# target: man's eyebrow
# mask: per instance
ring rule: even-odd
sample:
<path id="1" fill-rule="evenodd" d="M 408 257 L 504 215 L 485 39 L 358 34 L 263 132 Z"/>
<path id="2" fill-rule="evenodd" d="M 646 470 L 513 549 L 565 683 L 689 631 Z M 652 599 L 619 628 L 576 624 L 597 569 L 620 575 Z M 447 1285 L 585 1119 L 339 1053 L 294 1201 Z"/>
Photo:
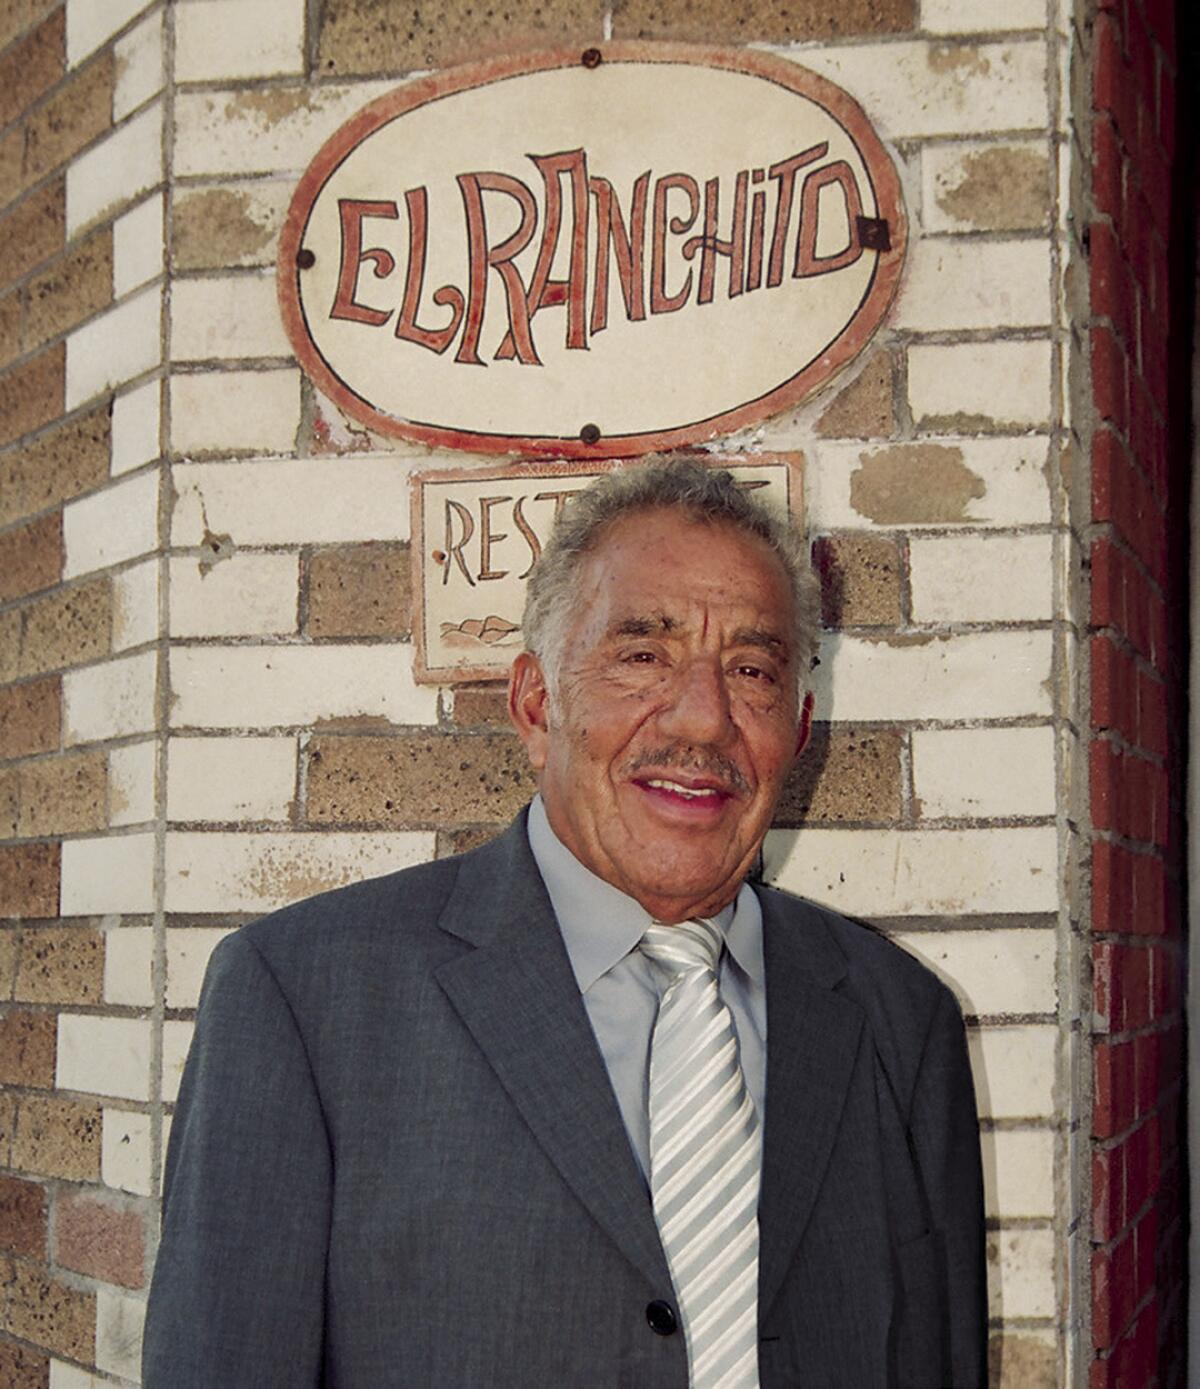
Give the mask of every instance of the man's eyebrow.
<path id="1" fill-rule="evenodd" d="M 617 621 L 610 630 L 612 636 L 653 636 L 671 632 L 681 624 L 675 619 L 663 613 L 650 616 L 628 616 Z"/>
<path id="2" fill-rule="evenodd" d="M 789 654 L 788 643 L 776 633 L 766 629 L 754 628 L 740 628 L 732 634 L 731 645 L 759 647 L 786 658 Z"/>

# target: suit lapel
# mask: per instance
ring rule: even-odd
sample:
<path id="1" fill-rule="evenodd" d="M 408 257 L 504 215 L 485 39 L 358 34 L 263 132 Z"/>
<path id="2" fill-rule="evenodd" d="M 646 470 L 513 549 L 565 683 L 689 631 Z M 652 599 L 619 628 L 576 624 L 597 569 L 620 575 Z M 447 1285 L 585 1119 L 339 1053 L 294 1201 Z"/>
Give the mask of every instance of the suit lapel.
<path id="1" fill-rule="evenodd" d="M 768 1311 L 781 1286 L 816 1200 L 838 1126 L 860 1039 L 863 1015 L 854 1004 L 833 990 L 833 985 L 844 972 L 844 962 L 816 913 L 793 900 L 783 909 L 776 893 L 761 892 L 768 1018 L 767 1091 L 760 1211 L 760 1317 Z"/>
<path id="2" fill-rule="evenodd" d="M 441 927 L 477 947 L 437 970 L 438 981 L 537 1140 L 574 1193 L 654 1289 L 670 1288 L 670 1280 L 648 1195 L 546 893 L 530 851 L 522 815 L 501 840 L 464 860 L 455 890 L 440 921 Z"/>

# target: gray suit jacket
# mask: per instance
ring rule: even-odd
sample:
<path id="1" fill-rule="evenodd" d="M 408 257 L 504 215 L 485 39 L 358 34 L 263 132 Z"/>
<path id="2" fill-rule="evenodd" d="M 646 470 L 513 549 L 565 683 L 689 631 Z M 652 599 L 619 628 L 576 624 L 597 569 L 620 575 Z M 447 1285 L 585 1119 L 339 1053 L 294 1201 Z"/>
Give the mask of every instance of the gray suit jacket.
<path id="1" fill-rule="evenodd" d="M 527 841 L 523 815 L 500 840 L 472 853 L 353 886 L 288 908 L 224 940 L 211 961 L 175 1120 L 166 1175 L 164 1226 L 147 1319 L 143 1382 L 154 1389 L 687 1389 L 684 1337 L 653 1332 L 645 1308 L 674 1298 L 650 1203 Z M 760 1323 L 762 1389 L 983 1386 L 986 1331 L 979 1143 L 961 1019 L 951 994 L 914 960 L 868 929 L 786 894 L 762 888 L 769 1038 L 761 1202 Z"/>

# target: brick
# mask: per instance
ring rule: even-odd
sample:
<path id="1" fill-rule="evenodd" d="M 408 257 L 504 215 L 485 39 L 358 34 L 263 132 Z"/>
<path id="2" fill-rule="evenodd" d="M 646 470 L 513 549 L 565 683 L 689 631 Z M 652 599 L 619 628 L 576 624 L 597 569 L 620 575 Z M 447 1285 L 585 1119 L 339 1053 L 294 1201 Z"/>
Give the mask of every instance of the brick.
<path id="1" fill-rule="evenodd" d="M 25 624 L 19 675 L 34 675 L 95 660 L 109 654 L 112 619 L 112 583 L 107 576 L 65 588 L 31 602 L 25 612 Z"/>
<path id="2" fill-rule="evenodd" d="M 849 384 L 843 386 L 826 406 L 813 427 L 816 434 L 823 438 L 888 438 L 896 428 L 896 421 L 893 397 L 895 371 L 894 360 L 888 351 L 880 350 L 870 355 L 863 367 Z"/>
<path id="3" fill-rule="evenodd" d="M 1054 833 L 1052 826 L 924 830 L 866 829 L 810 826 L 769 831 L 765 853 L 768 878 L 787 890 L 822 901 L 835 902 L 847 913 L 874 917 L 1051 912 L 1056 910 Z M 915 948 L 924 955 L 949 943 L 956 950 L 1001 950 L 1009 933 L 988 930 L 972 945 L 966 935 L 933 933 Z M 1044 1006 L 1012 1007 L 1011 1012 L 1039 1012 L 1053 1007 L 1053 972 L 1048 977 L 1051 1001 Z M 1028 937 L 1024 944 L 1036 954 L 1040 951 L 1037 932 L 1018 932 Z M 1003 980 L 990 980 L 998 997 L 1006 997 Z M 1014 986 L 1022 970 L 1013 965 Z M 1007 1005 L 994 1011 L 1011 1011 Z"/>
<path id="4" fill-rule="evenodd" d="M 1042 340 L 913 345 L 908 351 L 910 405 L 919 428 L 927 431 L 972 433 L 998 429 L 1024 429 L 1045 424 L 1050 417 L 1051 345 Z"/>
<path id="5" fill-rule="evenodd" d="M 261 912 L 350 882 L 431 860 L 435 849 L 434 834 L 426 832 L 349 833 L 333 831 L 314 833 L 257 833 L 212 831 L 208 832 L 168 832 L 166 844 L 166 911 L 191 913 Z"/>
<path id="6" fill-rule="evenodd" d="M 118 395 L 112 404 L 112 455 L 111 472 L 114 477 L 133 470 L 146 462 L 157 460 L 161 454 L 161 409 L 162 381 L 152 380 L 143 385 Z"/>
<path id="7" fill-rule="evenodd" d="M 42 17 L 46 11 L 50 9 L 55 0 L 0 0 L 0 48 L 7 46 L 34 22 Z"/>
<path id="8" fill-rule="evenodd" d="M 290 368 L 281 370 L 206 372 L 170 378 L 172 432 L 171 445 L 173 452 L 194 454 L 215 453 L 288 453 L 293 450 L 300 421 L 300 373 Z"/>
<path id="9" fill-rule="evenodd" d="M 384 0 L 331 0 L 325 5 L 318 50 L 319 71 L 326 76 L 420 70 L 470 59 L 501 50 L 494 21 L 485 11 L 460 2 L 445 6 L 434 13 L 410 1 L 392 5 Z M 559 0 L 551 7 L 520 0 L 504 9 L 503 51 L 547 46 L 564 40 L 583 41 L 603 38 L 603 9 L 591 0 Z M 613 37 L 630 36 L 628 24 L 614 16 Z"/>
<path id="10" fill-rule="evenodd" d="M 61 909 L 63 915 L 148 914 L 155 909 L 153 833 L 145 832 L 115 837 L 78 838 L 67 840 L 63 845 L 61 879 Z"/>
<path id="11" fill-rule="evenodd" d="M 773 822 L 780 827 L 819 823 L 886 821 L 900 818 L 902 807 L 900 755 L 902 736 L 890 730 L 851 729 L 821 724 L 814 727 L 812 740 L 794 768 L 784 788 Z"/>
<path id="12" fill-rule="evenodd" d="M 18 1261 L 7 1261 L 4 1279 L 9 1297 L 2 1315 L 4 1328 L 12 1334 L 68 1358 L 91 1363 L 94 1347 L 95 1295 L 78 1291 L 38 1268 Z"/>
<path id="13" fill-rule="evenodd" d="M 290 185 L 281 181 L 267 179 L 233 185 L 177 190 L 174 211 L 174 237 L 172 251 L 176 271 L 183 271 L 272 265 L 277 238 L 285 215 Z"/>
<path id="14" fill-rule="evenodd" d="M 372 83 L 325 83 L 313 88 L 300 83 L 231 92 L 179 92 L 175 101 L 176 129 L 174 168 L 176 176 L 217 176 L 252 173 L 275 174 L 278 170 L 304 167 L 315 149 L 370 101 L 394 88 L 395 77 Z"/>
<path id="15" fill-rule="evenodd" d="M 27 287 L 27 312 L 25 330 L 25 349 L 31 350 L 43 342 L 64 332 L 104 308 L 111 302 L 113 289 L 113 236 L 111 228 L 106 228 L 73 247 L 57 262 L 34 277 Z"/>
<path id="16" fill-rule="evenodd" d="M 22 685 L 0 688 L 0 760 L 55 750 L 60 745 L 61 705 L 61 682 L 56 678 L 31 681 Z"/>
<path id="17" fill-rule="evenodd" d="M 159 636 L 159 596 L 160 566 L 156 558 L 151 558 L 115 573 L 111 579 L 113 591 L 111 646 L 114 654 L 154 641 Z"/>
<path id="18" fill-rule="evenodd" d="M 897 626 L 901 621 L 901 559 L 898 544 L 888 537 L 851 533 L 819 538 L 814 548 L 814 562 L 822 584 L 822 620 L 829 627 L 845 627 L 863 625 Z"/>
<path id="19" fill-rule="evenodd" d="M 901 139 L 938 135 L 965 136 L 1002 131 L 1044 130 L 1048 118 L 1045 46 L 1018 42 L 931 42 L 902 40 L 888 44 L 885 56 L 878 42 L 851 43 L 807 48 L 797 60 L 847 89 L 872 115 L 884 138 Z"/>
<path id="20" fill-rule="evenodd" d="M 1093 1047 L 1093 1074 L 1094 1090 L 1092 1131 L 1094 1136 L 1102 1138 L 1111 1137 L 1129 1127 L 1135 1117 L 1135 1090 L 1136 1080 L 1134 1043 L 1130 1042 L 1094 1042 Z"/>
<path id="21" fill-rule="evenodd" d="M 139 1377 L 146 1304 L 144 1296 L 125 1293 L 101 1285 L 97 1292 L 96 1361 L 97 1367 L 123 1380 L 136 1383 Z"/>
<path id="22" fill-rule="evenodd" d="M 61 579 L 63 556 L 61 514 L 55 512 L 0 535 L 0 603 L 49 587 Z"/>
<path id="23" fill-rule="evenodd" d="M 1055 1313 L 1055 1239 L 1053 1231 L 1042 1229 L 1001 1229 L 987 1232 L 986 1255 L 989 1267 L 989 1312 L 992 1317 L 1005 1319 L 1052 1317 Z"/>
<path id="24" fill-rule="evenodd" d="M 1051 321 L 1049 245 L 1043 240 L 962 241 L 958 238 L 924 237 L 910 247 L 903 284 L 892 317 L 897 327 L 924 332 L 992 329 L 1003 327 L 1043 327 Z"/>
<path id="25" fill-rule="evenodd" d="M 1055 1100 L 1058 1038 L 1054 1025 L 1019 1025 L 970 1028 L 967 1035 L 980 1112 L 990 1118 L 1032 1120 L 1052 1117 L 1057 1113 Z"/>
<path id="26" fill-rule="evenodd" d="M 20 448 L 0 456 L 0 525 L 54 506 L 96 486 L 107 478 L 109 468 L 110 422 L 107 409 L 102 407 L 48 432 Z"/>
<path id="27" fill-rule="evenodd" d="M 984 1160 L 985 1211 L 988 1217 L 994 1218 L 1003 1213 L 1004 1217 L 1033 1218 L 1052 1216 L 1055 1208 L 1053 1185 L 1054 1151 L 1054 1133 L 1047 1129 L 1033 1130 L 998 1130 L 983 1138 L 984 1144 L 994 1150 L 994 1163 Z"/>
<path id="28" fill-rule="evenodd" d="M 149 733 L 155 728 L 155 702 L 157 686 L 156 655 L 152 650 L 68 672 L 63 678 L 64 705 L 63 726 L 64 743 L 71 745 Z"/>
<path id="29" fill-rule="evenodd" d="M 28 118 L 24 171 L 27 183 L 37 182 L 53 169 L 67 161 L 109 128 L 111 121 L 113 78 L 113 56 L 111 52 L 103 54 L 66 80 L 47 101 Z"/>
<path id="30" fill-rule="evenodd" d="M 73 577 L 150 553 L 158 550 L 158 508 L 160 484 L 159 471 L 151 469 L 119 480 L 108 487 L 68 503 L 63 512 L 64 576 Z"/>
<path id="31" fill-rule="evenodd" d="M 15 119 L 61 78 L 65 70 L 65 12 L 60 9 L 50 14 L 46 19 L 0 57 L 0 126 L 6 125 Z"/>
<path id="32" fill-rule="evenodd" d="M 1112 1346 L 1129 1322 L 1134 1307 L 1135 1247 L 1132 1237 L 1127 1237 L 1110 1250 L 1094 1250 L 1092 1258 L 1092 1342 L 1098 1349 Z"/>
<path id="33" fill-rule="evenodd" d="M 115 44 L 116 68 L 113 101 L 113 119 L 119 121 L 160 92 L 164 83 L 163 28 L 162 11 L 150 15 Z"/>
<path id="34" fill-rule="evenodd" d="M 307 621 L 304 628 L 312 637 L 390 636 L 403 637 L 410 632 L 412 603 L 409 547 L 369 544 L 318 551 L 310 556 L 306 570 Z"/>
<path id="35" fill-rule="evenodd" d="M 138 1289 L 145 1285 L 145 1225 L 141 1212 L 112 1202 L 111 1198 L 99 1198 L 88 1195 L 64 1196 L 56 1201 L 54 1251 L 56 1262 L 63 1267 L 107 1283 Z"/>
<path id="36" fill-rule="evenodd" d="M 244 273 L 236 275 L 175 280 L 172 290 L 172 326 L 171 354 L 174 361 L 205 361 L 292 356 L 291 348 L 278 311 L 275 278 L 272 274 Z"/>
<path id="37" fill-rule="evenodd" d="M 1127 360 L 1119 343 L 1109 329 L 1102 325 L 1091 328 L 1091 360 L 1094 403 L 1101 418 L 1110 421 L 1118 433 L 1127 434 L 1130 416 Z"/>
<path id="38" fill-rule="evenodd" d="M 9 1341 L 0 1341 L 0 1381 L 9 1389 L 49 1389 L 49 1359 L 45 1354 Z"/>
<path id="39" fill-rule="evenodd" d="M 274 0 L 201 0 L 176 16 L 175 78 L 179 81 L 209 81 L 287 75 L 304 71 L 305 6 L 297 0 L 282 5 Z"/>
<path id="40" fill-rule="evenodd" d="M 414 827 L 449 823 L 506 822 L 529 800 L 537 786 L 521 744 L 513 736 L 484 734 L 397 738 L 363 737 L 314 737 L 308 744 L 306 818 L 315 825 L 356 823 Z"/>
<path id="41" fill-rule="evenodd" d="M 953 988 L 965 1013 L 979 1015 L 1052 1013 L 1056 1003 L 1053 932 L 1039 929 L 999 931 L 946 930 L 898 933 L 893 937 L 911 953 L 924 960 Z"/>
<path id="42" fill-rule="evenodd" d="M 206 555 L 172 558 L 170 568 L 170 632 L 176 637 L 205 636 L 292 634 L 298 629 L 299 561 L 295 554 L 260 554 L 240 552 L 213 561 L 211 551 Z"/>
<path id="43" fill-rule="evenodd" d="M 6 250 L 5 274 L 14 281 L 61 250 L 65 241 L 65 225 L 67 221 L 67 190 L 61 178 L 48 183 L 20 201 L 12 210 L 0 217 L 0 242 Z"/>
<path id="44" fill-rule="evenodd" d="M 165 262 L 164 229 L 164 199 L 162 194 L 153 194 L 118 217 L 113 226 L 113 292 L 117 297 L 127 293 L 162 275 Z"/>
<path id="45" fill-rule="evenodd" d="M 102 1000 L 104 946 L 102 934 L 89 926 L 29 928 L 23 932 L 14 995 L 17 1001 L 41 1003 L 99 1004 Z"/>
<path id="46" fill-rule="evenodd" d="M 107 1186 L 141 1195 L 149 1195 L 151 1190 L 151 1120 L 148 1114 L 105 1107 L 103 1118 L 102 1169 L 104 1182 Z"/>
<path id="47" fill-rule="evenodd" d="M 942 719 L 986 719 L 1050 714 L 1053 708 L 1050 687 L 1052 644 L 1049 632 L 1012 630 L 941 636 L 919 634 L 877 638 L 840 634 L 826 637 L 813 685 L 818 716 L 840 722 Z"/>
<path id="48" fill-rule="evenodd" d="M 98 1179 L 100 1171 L 101 1114 L 99 1104 L 56 1096 L 26 1096 L 18 1100 L 12 1140 L 12 1167 L 18 1170 L 70 1181 L 93 1181 Z"/>
<path id="49" fill-rule="evenodd" d="M 1055 753 L 1054 730 L 1048 727 L 1023 728 L 917 729 L 912 733 L 912 756 L 916 815 L 920 818 L 970 818 L 1054 815 L 1056 806 Z M 964 766 L 972 769 L 969 778 L 963 775 Z"/>
<path id="50" fill-rule="evenodd" d="M 105 933 L 103 970 L 104 978 L 103 998 L 106 1003 L 139 1008 L 151 1008 L 156 1000 L 153 978 L 155 949 L 153 928 L 148 926 L 124 926 Z"/>
<path id="51" fill-rule="evenodd" d="M 437 721 L 437 690 L 412 683 L 410 647 L 398 643 L 365 645 L 195 647 L 174 649 L 171 654 L 171 688 L 177 697 L 170 714 L 174 728 L 267 728 L 309 725 L 328 720 L 375 719 L 401 725 L 430 724 Z"/>
<path id="52" fill-rule="evenodd" d="M 1048 535 L 1026 536 L 912 538 L 910 543 L 909 562 L 913 622 L 924 623 L 1049 621 L 1054 615 L 1053 597 L 1054 567 L 1053 538 Z"/>
<path id="53" fill-rule="evenodd" d="M 996 1389 L 1058 1389 L 1058 1350 L 1055 1334 L 1031 1329 L 990 1332 L 988 1344 L 988 1383 Z"/>
<path id="54" fill-rule="evenodd" d="M 45 425 L 63 412 L 65 384 L 65 348 L 60 344 L 44 351 L 30 360 L 0 375 L 0 445 L 10 442 Z"/>
<path id="55" fill-rule="evenodd" d="M 71 162 L 66 177 L 68 234 L 74 236 L 85 227 L 109 218 L 122 208 L 135 202 L 161 182 L 163 175 L 163 111 L 161 102 L 156 102 L 133 117 Z"/>
<path id="56" fill-rule="evenodd" d="M 167 1007 L 175 1009 L 195 1009 L 198 1004 L 206 969 L 212 953 L 219 941 L 231 932 L 228 928 L 193 927 L 182 929 L 167 929 Z"/>
<path id="57" fill-rule="evenodd" d="M 54 1084 L 56 1047 L 55 1036 L 55 1017 L 51 1014 L 8 1008 L 0 1016 L 0 1084 L 32 1087 L 46 1089 Z"/>
<path id="58" fill-rule="evenodd" d="M 1091 244 L 1089 261 L 1091 305 L 1094 315 L 1111 319 L 1119 338 L 1129 345 L 1134 341 L 1133 310 L 1136 291 L 1115 233 L 1110 225 L 1098 220 L 1091 225 Z"/>
<path id="59" fill-rule="evenodd" d="M 843 38 L 850 36 L 903 33 L 917 28 L 915 0 L 852 0 L 838 5 L 831 0 L 773 5 L 761 1 L 732 9 L 716 0 L 691 5 L 683 0 L 618 0 L 613 9 L 613 38 L 671 39 L 689 42 L 761 42 L 782 43 Z"/>
<path id="60" fill-rule="evenodd" d="M 58 1017 L 58 1051 L 55 1082 L 59 1089 L 81 1091 L 124 1099 L 144 1101 L 150 1099 L 151 1024 L 144 1019 L 63 1013 Z"/>
<path id="61" fill-rule="evenodd" d="M 105 805 L 107 785 L 106 757 L 102 752 L 88 752 L 29 762 L 20 769 L 20 835 L 30 838 L 84 832 L 102 828 L 106 822 Z"/>
<path id="62" fill-rule="evenodd" d="M 507 705 L 507 684 L 480 683 L 458 686 L 453 692 L 453 717 L 455 724 L 461 727 L 511 728 Z"/>
<path id="63" fill-rule="evenodd" d="M 76 329 L 67 340 L 65 397 L 68 408 L 73 408 L 96 396 L 136 378 L 159 366 L 162 357 L 161 324 L 163 297 L 161 286 L 153 284 Z"/>
<path id="64" fill-rule="evenodd" d="M 16 1178 L 0 1176 L 0 1245 L 6 1252 L 44 1260 L 46 1252 L 47 1222 L 47 1205 L 45 1189 L 41 1185 Z"/>
<path id="65" fill-rule="evenodd" d="M 4 684 L 16 678 L 19 663 L 23 616 L 19 609 L 13 608 L 0 612 L 0 684 Z M 3 696 L 0 696 L 0 709 L 3 705 Z M 0 727 L 2 727 L 2 716 L 0 716 Z"/>
<path id="66" fill-rule="evenodd" d="M 19 772 L 17 767 L 0 768 L 0 840 L 16 837 L 19 818 Z M 7 996 L 6 990 L 0 985 L 0 997 Z"/>
<path id="67" fill-rule="evenodd" d="M 922 153 L 925 230 L 933 232 L 1042 230 L 1047 226 L 1050 209 L 1047 147 L 1044 142 L 1012 144 L 967 142 L 926 146 Z"/>
<path id="68" fill-rule="evenodd" d="M 167 815 L 171 821 L 277 821 L 290 819 L 296 790 L 297 752 L 294 738 L 172 738 L 168 749 Z"/>
<path id="69" fill-rule="evenodd" d="M 407 468 L 393 459 L 350 458 L 341 460 L 256 460 L 236 464 L 178 463 L 171 469 L 176 498 L 172 527 L 172 543 L 177 546 L 202 546 L 227 535 L 238 545 L 335 544 L 378 540 L 392 542 L 408 538 L 409 479 Z M 289 507 L 278 506 L 281 494 L 290 498 Z"/>
<path id="70" fill-rule="evenodd" d="M 0 902 L 5 915 L 26 918 L 43 918 L 57 916 L 59 892 L 59 847 L 51 844 L 25 844 L 21 845 L 0 845 Z"/>
<path id="71" fill-rule="evenodd" d="M 19 292 L 14 292 L 0 299 L 0 368 L 5 367 L 22 355 L 22 343 L 24 312 L 24 294 Z"/>

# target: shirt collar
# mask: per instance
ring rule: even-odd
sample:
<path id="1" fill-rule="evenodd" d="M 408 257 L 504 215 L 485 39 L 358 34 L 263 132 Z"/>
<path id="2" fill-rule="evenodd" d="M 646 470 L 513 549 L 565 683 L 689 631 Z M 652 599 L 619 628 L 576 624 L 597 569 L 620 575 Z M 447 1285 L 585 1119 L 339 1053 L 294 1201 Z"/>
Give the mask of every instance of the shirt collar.
<path id="1" fill-rule="evenodd" d="M 531 803 L 527 822 L 530 846 L 550 898 L 580 991 L 584 993 L 601 977 L 638 945 L 651 919 L 640 903 L 590 871 L 561 841 L 551 827 L 540 794 Z M 765 978 L 763 955 L 761 910 L 754 891 L 744 882 L 735 899 L 712 919 L 722 931 L 729 954 L 742 971 L 761 988 Z"/>

